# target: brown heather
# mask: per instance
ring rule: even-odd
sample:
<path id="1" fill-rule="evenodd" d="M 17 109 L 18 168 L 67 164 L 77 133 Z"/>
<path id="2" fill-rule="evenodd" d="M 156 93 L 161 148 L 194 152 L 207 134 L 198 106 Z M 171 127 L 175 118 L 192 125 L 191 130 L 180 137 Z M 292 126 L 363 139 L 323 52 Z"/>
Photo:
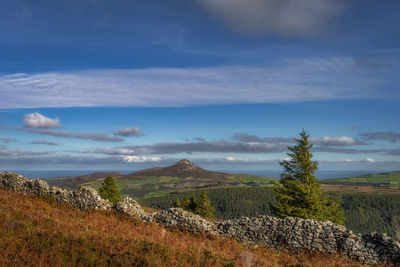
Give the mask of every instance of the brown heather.
<path id="1" fill-rule="evenodd" d="M 187 233 L 176 230 L 166 230 L 157 224 L 146 224 L 112 212 L 97 211 L 87 212 L 78 211 L 70 205 L 52 203 L 51 199 L 42 199 L 0 189 L 0 266 L 105 266 L 109 265 L 116 266 L 300 266 L 363 266 L 358 263 L 351 262 L 342 258 L 317 254 L 291 254 L 286 251 L 278 251 L 256 247 L 247 247 L 233 240 Z"/>

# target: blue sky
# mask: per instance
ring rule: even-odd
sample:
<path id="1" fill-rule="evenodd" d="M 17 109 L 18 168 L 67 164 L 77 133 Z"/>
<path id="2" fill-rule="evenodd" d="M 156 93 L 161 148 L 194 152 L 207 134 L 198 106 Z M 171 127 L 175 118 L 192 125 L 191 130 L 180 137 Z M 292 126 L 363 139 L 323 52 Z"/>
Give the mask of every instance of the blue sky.
<path id="1" fill-rule="evenodd" d="M 112 169 L 127 170 L 169 164 L 182 158 L 188 158 L 203 166 L 215 169 L 280 169 L 278 161 L 285 157 L 286 148 L 303 128 L 308 131 L 315 145 L 314 152 L 322 170 L 400 170 L 400 123 L 398 105 L 400 98 L 399 79 L 400 21 L 398 1 L 373 2 L 369 1 L 313 0 L 213 0 L 81 1 L 5 1 L 0 3 L 0 170 L 64 169 Z"/>

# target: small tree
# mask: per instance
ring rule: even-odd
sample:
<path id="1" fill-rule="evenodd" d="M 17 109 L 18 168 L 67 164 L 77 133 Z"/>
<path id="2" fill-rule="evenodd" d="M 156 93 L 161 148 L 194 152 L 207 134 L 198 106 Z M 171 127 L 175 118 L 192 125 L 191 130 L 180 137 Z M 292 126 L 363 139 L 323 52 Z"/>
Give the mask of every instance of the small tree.
<path id="1" fill-rule="evenodd" d="M 187 197 L 182 199 L 183 200 L 177 199 L 175 201 L 174 206 L 177 207 L 178 207 L 191 212 L 196 213 L 197 203 L 194 193 L 193 192 L 191 198 Z"/>
<path id="2" fill-rule="evenodd" d="M 208 197 L 206 190 L 202 190 L 200 198 L 196 208 L 196 213 L 203 217 L 208 218 L 214 218 L 215 214 L 215 210 L 211 203 L 210 199 Z"/>
<path id="3" fill-rule="evenodd" d="M 108 175 L 104 180 L 99 190 L 99 192 L 100 196 L 111 201 L 112 203 L 116 203 L 121 200 L 120 192 L 117 187 L 113 178 L 111 175 Z"/>
<path id="4" fill-rule="evenodd" d="M 199 215 L 206 218 L 214 218 L 214 215 L 215 211 L 209 199 L 205 190 L 203 190 L 200 197 L 199 201 L 197 201 L 194 192 L 190 198 L 188 197 L 181 199 L 183 200 L 177 199 L 175 201 L 174 206 L 175 206 Z"/>
<path id="5" fill-rule="evenodd" d="M 309 135 L 303 130 L 300 134 L 300 138 L 296 139 L 297 145 L 287 147 L 292 152 L 287 154 L 290 159 L 281 161 L 280 165 L 285 169 L 281 176 L 280 184 L 275 182 L 273 192 L 277 200 L 276 204 L 272 206 L 272 210 L 275 215 L 279 217 L 291 216 L 309 219 L 324 220 L 329 220 L 336 223 L 344 224 L 344 213 L 338 201 L 332 200 L 321 192 L 320 185 L 314 175 L 318 167 L 318 163 L 311 160 L 313 155 L 309 152 L 313 145 L 309 143 Z"/>

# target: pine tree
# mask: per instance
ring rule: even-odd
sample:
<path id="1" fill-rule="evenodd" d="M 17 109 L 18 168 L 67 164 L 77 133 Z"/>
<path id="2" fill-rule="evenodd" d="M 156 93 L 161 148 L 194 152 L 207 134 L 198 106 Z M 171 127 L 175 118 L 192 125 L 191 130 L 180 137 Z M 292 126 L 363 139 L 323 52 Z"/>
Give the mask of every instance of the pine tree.
<path id="1" fill-rule="evenodd" d="M 177 199 L 175 201 L 174 206 L 177 207 L 178 207 L 191 212 L 196 213 L 197 203 L 194 193 L 193 192 L 191 198 L 187 197 L 182 199 L 183 200 Z"/>
<path id="2" fill-rule="evenodd" d="M 215 210 L 211 203 L 211 202 L 207 195 L 206 190 L 202 190 L 200 198 L 196 208 L 196 213 L 203 217 L 208 218 L 214 218 L 215 214 Z"/>
<path id="3" fill-rule="evenodd" d="M 284 171 L 281 175 L 280 184 L 275 182 L 273 192 L 278 202 L 272 208 L 274 214 L 279 217 L 293 216 L 308 219 L 325 220 L 329 220 L 336 223 L 344 224 L 344 213 L 338 201 L 332 200 L 321 192 L 319 184 L 314 174 L 318 167 L 318 163 L 312 160 L 313 155 L 309 152 L 313 145 L 309 143 L 309 135 L 303 130 L 300 134 L 300 138 L 296 139 L 296 146 L 289 146 L 290 153 L 287 153 L 289 160 L 282 160 L 279 164 L 283 167 Z"/>
<path id="4" fill-rule="evenodd" d="M 108 175 L 104 180 L 99 190 L 99 192 L 100 196 L 111 201 L 112 203 L 116 203 L 121 200 L 120 192 L 117 187 L 113 178 L 111 175 Z"/>
<path id="5" fill-rule="evenodd" d="M 215 211 L 209 199 L 205 190 L 202 190 L 200 198 L 198 202 L 193 192 L 191 198 L 187 197 L 182 199 L 176 199 L 174 205 L 175 206 L 199 215 L 206 218 L 214 218 L 215 214 L 214 216 Z"/>

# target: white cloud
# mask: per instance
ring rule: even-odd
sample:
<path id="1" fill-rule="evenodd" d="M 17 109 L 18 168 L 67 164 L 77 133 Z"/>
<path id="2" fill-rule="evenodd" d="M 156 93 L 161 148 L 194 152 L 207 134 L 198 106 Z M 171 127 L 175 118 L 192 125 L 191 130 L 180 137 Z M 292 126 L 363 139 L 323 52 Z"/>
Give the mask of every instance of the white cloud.
<path id="1" fill-rule="evenodd" d="M 198 0 L 199 3 L 210 13 L 222 19 L 229 27 L 235 31 L 246 34 L 254 34 L 261 35 L 273 33 L 289 36 L 301 36 L 319 33 L 324 30 L 329 24 L 343 12 L 344 8 L 343 2 L 338 0 L 245 0 Z"/>
<path id="2" fill-rule="evenodd" d="M 132 136 L 142 136 L 143 134 L 140 128 L 138 127 L 133 127 L 131 128 L 126 128 L 120 129 L 116 131 L 113 132 L 114 135 L 125 136 L 123 137 Z"/>
<path id="3" fill-rule="evenodd" d="M 41 114 L 36 112 L 37 113 L 33 113 L 25 114 L 24 116 L 24 120 L 25 126 L 33 128 L 49 128 L 60 127 L 60 125 L 59 118 L 54 118 L 54 119 L 46 117 Z"/>
<path id="4" fill-rule="evenodd" d="M 382 160 L 378 161 L 371 158 L 358 159 L 356 158 L 353 159 L 349 158 L 341 158 L 343 159 L 331 160 L 319 160 L 319 162 L 326 163 L 365 163 L 397 163 L 400 161 L 386 160 Z"/>
<path id="5" fill-rule="evenodd" d="M 352 58 L 332 58 L 320 59 L 316 58 L 285 61 L 273 66 L 256 67 L 245 66 L 191 68 L 158 68 L 123 70 L 95 70 L 68 72 L 57 72 L 37 74 L 16 74 L 0 76 L 0 94 L 2 98 L 0 108 L 70 107 L 81 106 L 184 106 L 220 104 L 257 103 L 308 101 L 339 99 L 370 98 L 378 95 L 377 89 L 381 82 L 376 80 L 372 77 L 366 79 L 364 74 L 358 70 Z M 385 92 L 380 91 L 380 97 Z"/>
<path id="6" fill-rule="evenodd" d="M 310 142 L 317 145 L 324 146 L 345 146 L 362 145 L 366 144 L 364 141 L 349 137 L 344 136 L 338 137 L 322 136 L 324 137 L 318 138 L 314 137 L 310 138 Z"/>
<path id="7" fill-rule="evenodd" d="M 249 158 L 235 157 L 229 156 L 222 159 L 223 160 L 217 159 L 214 160 L 218 161 L 222 161 L 234 163 L 260 163 L 273 162 L 277 163 L 279 161 L 275 160 L 269 160 L 257 158 Z"/>
<path id="8" fill-rule="evenodd" d="M 158 162 L 162 160 L 162 158 L 157 156 L 121 156 L 124 162 L 131 163 L 136 163 L 153 162 Z"/>
<path id="9" fill-rule="evenodd" d="M 375 160 L 370 158 L 366 158 L 365 160 L 370 163 L 374 163 L 377 161 Z"/>

